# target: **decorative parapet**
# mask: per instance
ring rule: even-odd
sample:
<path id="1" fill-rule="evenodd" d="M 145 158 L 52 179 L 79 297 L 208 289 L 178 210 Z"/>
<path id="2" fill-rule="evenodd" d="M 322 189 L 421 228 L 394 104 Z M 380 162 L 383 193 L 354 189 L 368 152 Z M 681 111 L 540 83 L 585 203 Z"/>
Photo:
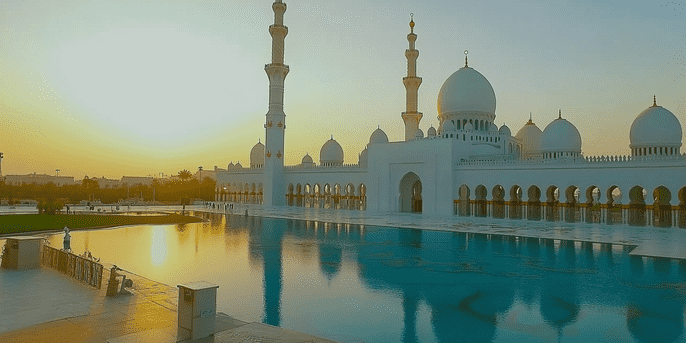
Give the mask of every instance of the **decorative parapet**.
<path id="1" fill-rule="evenodd" d="M 457 163 L 458 166 L 489 165 L 564 165 L 609 164 L 627 164 L 640 163 L 673 162 L 673 163 L 686 161 L 686 156 L 682 155 L 662 156 L 626 156 L 617 155 L 607 156 L 604 155 L 600 156 L 595 156 L 571 158 L 546 159 L 494 160 L 463 160 Z"/>
<path id="2" fill-rule="evenodd" d="M 347 170 L 358 170 L 362 169 L 366 170 L 366 166 L 361 166 L 357 164 L 343 164 L 341 165 L 326 166 L 318 165 L 314 165 L 310 166 L 300 165 L 284 166 L 284 170 L 297 171 L 303 171 L 307 170 L 308 171 L 313 170 L 311 171 L 324 170 L 328 171 Z"/>
<path id="3" fill-rule="evenodd" d="M 236 168 L 225 171 L 221 171 L 218 173 L 227 174 L 262 174 L 264 169 L 262 165 L 261 165 L 257 167 L 247 168 Z"/>

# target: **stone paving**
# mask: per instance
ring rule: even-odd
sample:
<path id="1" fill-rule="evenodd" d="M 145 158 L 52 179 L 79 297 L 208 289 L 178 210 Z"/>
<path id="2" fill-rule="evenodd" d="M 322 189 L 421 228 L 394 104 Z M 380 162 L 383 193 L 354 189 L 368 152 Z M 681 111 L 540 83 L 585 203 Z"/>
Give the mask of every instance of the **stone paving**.
<path id="1" fill-rule="evenodd" d="M 23 270 L 0 269 L 0 342 L 14 343 L 25 342 L 110 342 L 114 343 L 135 342 L 189 342 L 177 339 L 177 310 L 178 288 L 162 284 L 128 272 L 121 272 L 134 281 L 133 289 L 129 293 L 113 297 L 105 296 L 110 265 L 105 265 L 102 289 L 98 290 L 74 280 L 54 270 L 46 268 Z M 249 323 L 238 320 L 222 313 L 217 313 L 215 335 L 195 342 L 307 342 L 328 343 L 332 341 L 293 331 L 259 323 Z"/>

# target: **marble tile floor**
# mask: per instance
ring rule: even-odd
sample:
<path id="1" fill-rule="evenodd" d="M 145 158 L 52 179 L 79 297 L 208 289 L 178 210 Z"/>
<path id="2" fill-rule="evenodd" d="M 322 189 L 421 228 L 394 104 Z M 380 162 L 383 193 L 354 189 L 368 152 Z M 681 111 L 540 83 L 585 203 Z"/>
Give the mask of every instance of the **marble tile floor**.
<path id="1" fill-rule="evenodd" d="M 43 267 L 38 269 L 18 270 L 0 269 L 0 342 L 114 342 L 181 342 L 177 335 L 177 310 L 178 288 L 162 284 L 128 272 L 122 272 L 135 282 L 133 288 L 129 293 L 113 297 L 105 297 L 109 268 L 103 274 L 103 287 L 99 290 L 83 284 L 49 268 Z M 274 342 L 315 342 L 328 343 L 332 341 L 289 330 L 258 323 L 249 323 L 238 320 L 222 313 L 217 313 L 215 335 L 195 342 L 242 342 L 247 341 Z"/>

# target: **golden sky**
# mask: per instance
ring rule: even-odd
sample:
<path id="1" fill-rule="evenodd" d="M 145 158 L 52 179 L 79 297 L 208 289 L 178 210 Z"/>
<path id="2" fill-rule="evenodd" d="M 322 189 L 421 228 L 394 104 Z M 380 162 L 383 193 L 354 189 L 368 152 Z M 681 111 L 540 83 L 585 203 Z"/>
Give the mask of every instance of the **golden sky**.
<path id="1" fill-rule="evenodd" d="M 652 103 L 652 95 L 686 124 L 686 15 L 683 3 L 664 1 L 592 1 L 506 0 L 364 1 L 288 0 L 285 62 L 291 66 L 285 83 L 286 141 L 286 164 L 297 164 L 307 151 L 317 162 L 322 144 L 332 135 L 344 148 L 346 163 L 355 163 L 371 132 L 379 125 L 393 141 L 403 139 L 404 85 L 409 14 L 413 11 L 418 39 L 418 76 L 423 78 L 418 109 L 425 114 L 419 127 L 437 126 L 436 97 L 444 80 L 463 65 L 463 51 L 469 49 L 470 64 L 490 81 L 497 95 L 496 124 L 506 123 L 515 134 L 533 112 L 533 120 L 543 130 L 559 111 L 581 131 L 584 155 L 628 154 L 628 132 L 634 118 Z M 93 1 L 87 0 L 36 1 L 0 0 L 0 151 L 4 153 L 2 174 L 55 173 L 76 177 L 175 174 L 182 169 L 225 167 L 231 161 L 247 165 L 250 148 L 264 136 L 264 116 L 267 111 L 268 80 L 263 68 L 270 60 L 271 39 L 267 27 L 274 21 L 270 0 L 250 1 L 208 0 Z"/>

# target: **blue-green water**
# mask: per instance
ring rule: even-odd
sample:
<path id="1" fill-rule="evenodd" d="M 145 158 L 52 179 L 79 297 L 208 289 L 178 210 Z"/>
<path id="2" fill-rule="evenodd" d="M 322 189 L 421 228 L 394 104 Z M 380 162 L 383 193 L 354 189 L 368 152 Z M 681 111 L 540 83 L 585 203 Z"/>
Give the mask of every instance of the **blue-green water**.
<path id="1" fill-rule="evenodd" d="M 407 229 L 401 229 L 253 217 L 206 215 L 211 222 L 185 225 L 137 226 L 105 230 L 72 232 L 72 247 L 77 254 L 86 249 L 96 256 L 154 280 L 172 285 L 193 281 L 207 281 L 219 284 L 217 310 L 247 321 L 259 321 L 345 342 L 684 342 L 684 306 L 686 302 L 686 264 L 671 260 L 630 257 L 631 246 L 613 245 Z M 52 246 L 60 246 L 61 235 L 51 238 Z"/>

